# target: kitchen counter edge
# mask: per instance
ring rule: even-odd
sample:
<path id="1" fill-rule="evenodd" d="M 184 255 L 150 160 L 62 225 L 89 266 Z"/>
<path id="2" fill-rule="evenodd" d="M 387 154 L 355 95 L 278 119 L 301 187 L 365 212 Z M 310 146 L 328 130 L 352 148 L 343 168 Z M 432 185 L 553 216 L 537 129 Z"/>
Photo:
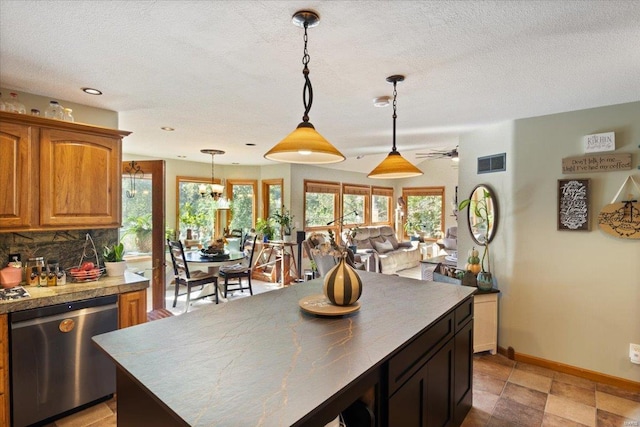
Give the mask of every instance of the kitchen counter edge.
<path id="1" fill-rule="evenodd" d="M 97 281 L 81 283 L 68 283 L 64 285 L 45 287 L 24 286 L 31 296 L 15 300 L 8 300 L 0 301 L 0 314 L 5 314 L 18 311 L 41 307 L 104 296 L 126 293 L 142 290 L 149 287 L 149 279 L 134 273 L 126 271 L 124 276 L 111 277 L 107 276 L 101 278 Z"/>

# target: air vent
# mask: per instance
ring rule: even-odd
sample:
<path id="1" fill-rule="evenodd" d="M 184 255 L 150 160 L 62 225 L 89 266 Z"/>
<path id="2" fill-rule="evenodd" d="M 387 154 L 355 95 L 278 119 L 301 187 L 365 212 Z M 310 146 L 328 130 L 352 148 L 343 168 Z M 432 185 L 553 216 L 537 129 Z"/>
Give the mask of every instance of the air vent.
<path id="1" fill-rule="evenodd" d="M 506 153 L 497 154 L 489 156 L 479 157 L 477 161 L 477 172 L 478 174 L 498 172 L 501 171 L 506 171 Z"/>

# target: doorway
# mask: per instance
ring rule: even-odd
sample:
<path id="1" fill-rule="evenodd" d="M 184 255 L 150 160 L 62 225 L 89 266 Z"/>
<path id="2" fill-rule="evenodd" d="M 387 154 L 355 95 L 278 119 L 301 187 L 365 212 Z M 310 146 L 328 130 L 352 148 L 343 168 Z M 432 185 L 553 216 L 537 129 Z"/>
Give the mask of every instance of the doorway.
<path id="1" fill-rule="evenodd" d="M 122 227 L 120 231 L 120 237 L 125 245 L 125 258 L 130 268 L 141 272 L 150 279 L 148 311 L 165 308 L 166 271 L 165 252 L 166 241 L 165 232 L 165 160 L 143 161 L 131 160 L 122 162 Z"/>

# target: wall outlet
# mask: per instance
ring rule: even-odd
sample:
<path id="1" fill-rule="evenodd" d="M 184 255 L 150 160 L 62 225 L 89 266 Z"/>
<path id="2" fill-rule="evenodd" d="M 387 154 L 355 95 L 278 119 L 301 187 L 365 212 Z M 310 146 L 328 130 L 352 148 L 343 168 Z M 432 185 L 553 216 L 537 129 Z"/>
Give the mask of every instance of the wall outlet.
<path id="1" fill-rule="evenodd" d="M 18 253 L 14 254 L 9 254 L 8 259 L 9 262 L 13 262 L 14 260 L 14 258 L 15 256 L 17 261 L 21 261 L 21 255 Z"/>
<path id="2" fill-rule="evenodd" d="M 640 364 L 640 344 L 638 344 L 630 343 L 630 347 L 629 352 L 630 361 L 635 364 Z"/>

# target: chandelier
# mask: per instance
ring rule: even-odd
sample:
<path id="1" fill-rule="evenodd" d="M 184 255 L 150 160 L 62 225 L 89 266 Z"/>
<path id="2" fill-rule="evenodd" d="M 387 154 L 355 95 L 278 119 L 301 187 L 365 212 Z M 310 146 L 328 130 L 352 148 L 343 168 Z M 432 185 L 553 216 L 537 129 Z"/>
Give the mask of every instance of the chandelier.
<path id="1" fill-rule="evenodd" d="M 215 149 L 201 149 L 202 153 L 211 155 L 211 182 L 208 186 L 202 183 L 199 187 L 199 192 L 202 197 L 210 196 L 218 204 L 217 209 L 228 209 L 228 203 L 223 196 L 224 192 L 224 185 L 217 183 L 216 184 L 214 172 L 214 155 L 221 155 L 225 153 L 224 151 Z"/>
<path id="2" fill-rule="evenodd" d="M 394 75 L 387 78 L 387 82 L 392 83 L 394 87 L 393 94 L 393 139 L 392 150 L 388 155 L 368 176 L 369 178 L 382 179 L 386 179 L 405 178 L 419 176 L 423 174 L 421 170 L 402 157 L 396 148 L 396 123 L 397 115 L 396 113 L 397 103 L 396 99 L 397 95 L 396 83 L 404 80 L 404 76 L 400 75 Z"/>
<path id="3" fill-rule="evenodd" d="M 294 24 L 304 28 L 303 74 L 305 81 L 303 89 L 303 102 L 305 109 L 301 122 L 294 131 L 287 136 L 267 152 L 264 157 L 270 160 L 289 163 L 310 164 L 321 164 L 336 163 L 345 160 L 345 156 L 315 130 L 314 126 L 310 123 L 308 114 L 311 108 L 313 100 L 313 91 L 309 77 L 309 70 L 308 65 L 310 58 L 307 48 L 307 29 L 318 25 L 320 19 L 318 14 L 312 11 L 304 10 L 294 14 L 292 20 Z"/>
<path id="4" fill-rule="evenodd" d="M 144 177 L 144 173 L 140 166 L 137 162 L 132 160 L 128 165 L 128 166 L 124 168 L 124 172 L 129 173 L 129 180 L 130 188 L 125 193 L 127 198 L 134 198 L 137 192 L 136 187 L 136 181 Z"/>

